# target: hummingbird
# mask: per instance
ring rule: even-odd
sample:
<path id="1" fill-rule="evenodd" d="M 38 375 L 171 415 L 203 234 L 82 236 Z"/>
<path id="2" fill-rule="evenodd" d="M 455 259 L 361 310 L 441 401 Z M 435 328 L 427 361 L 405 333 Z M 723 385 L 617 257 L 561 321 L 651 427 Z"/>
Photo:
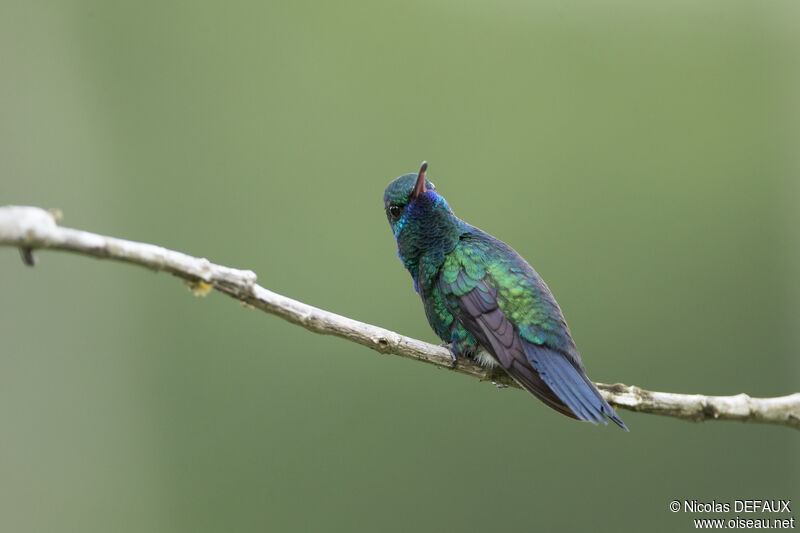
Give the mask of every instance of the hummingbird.
<path id="1" fill-rule="evenodd" d="M 471 358 L 486 368 L 499 366 L 518 384 L 552 409 L 577 420 L 607 424 L 606 417 L 628 432 L 627 427 L 589 379 L 563 314 L 547 285 L 532 267 L 511 247 L 483 231 L 459 219 L 426 176 L 428 164 L 423 162 L 419 172 L 405 174 L 392 181 L 384 191 L 384 209 L 398 246 L 398 256 L 412 277 L 415 291 L 420 295 L 429 324 L 449 349 L 455 365 L 459 357 Z"/>

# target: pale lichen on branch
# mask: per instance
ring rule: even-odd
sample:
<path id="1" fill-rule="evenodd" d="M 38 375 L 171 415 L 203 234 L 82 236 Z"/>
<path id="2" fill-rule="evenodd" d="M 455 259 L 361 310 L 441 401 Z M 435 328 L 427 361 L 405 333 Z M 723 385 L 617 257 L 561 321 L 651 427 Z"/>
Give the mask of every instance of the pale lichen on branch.
<path id="1" fill-rule="evenodd" d="M 238 300 L 247 305 L 275 315 L 316 333 L 336 336 L 362 345 L 382 353 L 413 359 L 511 387 L 517 386 L 502 370 L 489 370 L 470 360 L 461 358 L 453 369 L 449 351 L 444 348 L 305 304 L 273 292 L 257 284 L 256 274 L 249 270 L 242 270 L 215 264 L 204 258 L 199 258 L 151 244 L 131 241 L 59 226 L 57 222 L 60 213 L 47 211 L 37 207 L 0 206 L 0 245 L 19 247 L 24 263 L 33 266 L 36 249 L 54 249 L 135 264 L 157 271 L 165 271 L 185 280 L 202 293 L 209 286 Z M 745 394 L 730 396 L 711 396 L 647 391 L 635 386 L 598 384 L 598 388 L 608 402 L 617 407 L 639 412 L 668 416 L 692 421 L 723 420 L 783 425 L 800 429 L 800 393 L 771 398 L 753 398 Z"/>

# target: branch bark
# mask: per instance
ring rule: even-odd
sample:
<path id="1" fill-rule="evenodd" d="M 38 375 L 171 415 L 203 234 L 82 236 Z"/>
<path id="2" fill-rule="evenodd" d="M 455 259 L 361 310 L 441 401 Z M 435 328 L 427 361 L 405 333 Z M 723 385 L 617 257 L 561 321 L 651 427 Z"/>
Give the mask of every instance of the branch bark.
<path id="1" fill-rule="evenodd" d="M 25 263 L 32 266 L 34 262 L 33 250 L 53 249 L 135 264 L 157 271 L 165 271 L 183 279 L 196 291 L 215 289 L 252 307 L 273 314 L 316 333 L 336 336 L 365 346 L 383 354 L 390 354 L 420 361 L 505 386 L 518 387 L 502 370 L 487 369 L 463 358 L 452 369 L 450 355 L 447 349 L 305 304 L 271 291 L 257 284 L 255 272 L 215 264 L 204 258 L 199 258 L 151 244 L 131 241 L 59 226 L 57 222 L 58 215 L 36 207 L 0 206 L 0 245 L 18 247 Z M 596 384 L 609 403 L 617 407 L 634 411 L 673 417 L 691 421 L 722 420 L 783 425 L 800 429 L 800 393 L 771 398 L 753 398 L 745 394 L 730 396 L 708 396 L 647 391 L 635 386 Z"/>

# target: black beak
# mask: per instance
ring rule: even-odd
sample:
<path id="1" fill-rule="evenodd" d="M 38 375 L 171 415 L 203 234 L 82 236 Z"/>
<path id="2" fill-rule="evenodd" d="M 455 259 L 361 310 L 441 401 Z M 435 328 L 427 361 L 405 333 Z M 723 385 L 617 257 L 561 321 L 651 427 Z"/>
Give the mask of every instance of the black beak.
<path id="1" fill-rule="evenodd" d="M 427 191 L 426 186 L 426 173 L 428 164 L 427 161 L 423 161 L 421 165 L 415 185 L 411 192 L 409 197 L 409 201 L 416 199 L 419 196 Z"/>

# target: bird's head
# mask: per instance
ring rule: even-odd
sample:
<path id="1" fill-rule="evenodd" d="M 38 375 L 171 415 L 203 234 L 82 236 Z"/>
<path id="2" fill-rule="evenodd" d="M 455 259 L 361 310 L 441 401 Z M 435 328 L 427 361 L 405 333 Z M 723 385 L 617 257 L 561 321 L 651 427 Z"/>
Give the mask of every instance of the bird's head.
<path id="1" fill-rule="evenodd" d="M 427 162 L 423 162 L 418 173 L 405 174 L 392 181 L 387 187 L 384 194 L 384 206 L 386 215 L 398 245 L 398 253 L 407 267 L 418 260 L 419 256 L 427 252 L 439 252 L 446 253 L 452 250 L 462 232 L 463 224 L 453 213 L 444 198 L 437 193 L 433 184 L 426 178 Z"/>

